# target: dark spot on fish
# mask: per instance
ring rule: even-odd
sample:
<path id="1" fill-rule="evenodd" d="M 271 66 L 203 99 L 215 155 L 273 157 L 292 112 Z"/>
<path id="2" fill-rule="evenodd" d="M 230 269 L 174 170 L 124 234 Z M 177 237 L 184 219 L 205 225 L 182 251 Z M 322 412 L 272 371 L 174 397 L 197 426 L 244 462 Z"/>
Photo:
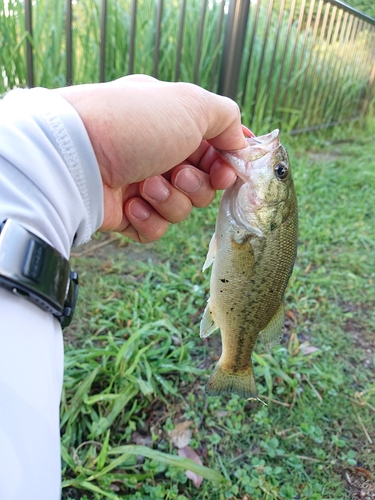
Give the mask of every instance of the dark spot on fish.
<path id="1" fill-rule="evenodd" d="M 220 293 L 224 292 L 222 291 L 224 290 L 220 290 Z"/>
<path id="2" fill-rule="evenodd" d="M 226 279 L 221 279 L 219 280 L 223 283 L 227 283 L 230 282 Z"/>
<path id="3" fill-rule="evenodd" d="M 271 222 L 270 226 L 270 230 L 271 232 L 275 230 L 277 228 L 277 224 L 275 222 Z"/>
<path id="4" fill-rule="evenodd" d="M 253 284 L 255 284 L 255 280 L 251 280 L 249 281 Z"/>
<path id="5" fill-rule="evenodd" d="M 234 309 L 234 307 L 232 307 L 231 306 L 230 311 L 233 311 Z"/>

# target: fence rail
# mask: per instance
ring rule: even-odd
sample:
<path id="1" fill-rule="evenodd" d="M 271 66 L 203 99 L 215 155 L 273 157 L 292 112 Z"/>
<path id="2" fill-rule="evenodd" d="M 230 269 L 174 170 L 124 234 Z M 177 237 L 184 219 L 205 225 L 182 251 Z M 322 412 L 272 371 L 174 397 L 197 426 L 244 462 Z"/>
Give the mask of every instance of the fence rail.
<path id="1" fill-rule="evenodd" d="M 0 0 L 0 92 L 17 85 L 54 86 L 92 81 L 104 81 L 135 72 L 151 74 L 162 79 L 191 81 L 237 100 L 241 106 L 245 120 L 258 132 L 273 125 L 291 130 L 317 126 L 346 120 L 367 112 L 375 97 L 375 20 L 337 0 L 57 0 L 53 3 L 49 0 Z"/>

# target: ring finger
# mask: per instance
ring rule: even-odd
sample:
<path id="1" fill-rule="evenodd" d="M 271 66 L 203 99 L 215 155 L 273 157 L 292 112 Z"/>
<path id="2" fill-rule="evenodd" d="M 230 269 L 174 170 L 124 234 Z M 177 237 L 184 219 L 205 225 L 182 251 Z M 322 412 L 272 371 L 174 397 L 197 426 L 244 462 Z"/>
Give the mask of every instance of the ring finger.
<path id="1" fill-rule="evenodd" d="M 140 187 L 140 195 L 151 205 L 152 205 L 159 214 L 168 221 L 172 223 L 176 223 L 185 219 L 190 213 L 192 209 L 192 203 L 189 197 L 174 187 L 162 176 L 154 176 L 141 182 Z"/>

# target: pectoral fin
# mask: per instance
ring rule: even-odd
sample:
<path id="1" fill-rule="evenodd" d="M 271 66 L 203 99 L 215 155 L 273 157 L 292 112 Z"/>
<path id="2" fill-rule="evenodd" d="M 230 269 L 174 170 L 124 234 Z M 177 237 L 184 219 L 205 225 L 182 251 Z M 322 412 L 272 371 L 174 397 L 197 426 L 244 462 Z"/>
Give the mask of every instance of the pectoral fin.
<path id="1" fill-rule="evenodd" d="M 205 309 L 200 325 L 200 336 L 201 338 L 205 338 L 212 334 L 218 327 L 216 325 L 214 321 L 212 316 L 212 312 L 210 310 L 210 305 L 209 300 Z"/>
<path id="2" fill-rule="evenodd" d="M 265 328 L 260 333 L 260 337 L 264 346 L 267 350 L 271 349 L 275 346 L 280 342 L 283 335 L 285 316 L 283 302 L 280 306 L 273 317 Z"/>
<path id="3" fill-rule="evenodd" d="M 204 263 L 202 271 L 204 272 L 213 262 L 214 259 L 216 255 L 217 246 L 217 242 L 215 233 L 214 233 L 211 239 L 209 246 L 208 252 L 205 263 Z"/>

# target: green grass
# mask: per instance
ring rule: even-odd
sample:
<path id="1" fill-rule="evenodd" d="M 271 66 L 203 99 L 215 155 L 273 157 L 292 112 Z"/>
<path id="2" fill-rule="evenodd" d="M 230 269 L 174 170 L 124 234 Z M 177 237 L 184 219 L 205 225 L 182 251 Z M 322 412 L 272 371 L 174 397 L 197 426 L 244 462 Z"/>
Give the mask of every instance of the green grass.
<path id="1" fill-rule="evenodd" d="M 199 323 L 209 291 L 209 275 L 201 271 L 217 212 L 217 201 L 207 209 L 195 210 L 188 220 L 171 228 L 160 242 L 145 246 L 129 243 L 122 237 L 100 248 L 108 236 L 96 237 L 90 244 L 91 252 L 72 260 L 81 277 L 81 293 L 76 319 L 66 334 L 66 365 L 62 409 L 64 499 L 233 499 L 355 499 L 361 490 L 374 493 L 374 485 L 357 471 L 375 471 L 375 359 L 374 355 L 375 303 L 375 233 L 374 229 L 375 165 L 373 155 L 373 128 L 361 126 L 309 137 L 285 138 L 292 161 L 300 209 L 300 230 L 298 259 L 286 294 L 287 328 L 282 344 L 268 353 L 258 346 L 254 355 L 255 373 L 260 396 L 267 404 L 245 401 L 235 396 L 205 397 L 204 387 L 220 352 L 220 336 L 215 334 L 207 340 L 199 339 Z M 179 461 L 167 433 L 182 420 L 192 420 L 193 435 L 190 444 L 201 457 L 206 468 L 201 475 L 207 477 L 199 490 L 183 474 L 187 464 Z M 351 478 L 351 486 L 346 482 L 345 473 Z"/>
<path id="2" fill-rule="evenodd" d="M 309 30 L 305 31 L 309 14 L 309 2 L 300 18 L 301 1 L 297 0 L 296 7 L 290 17 L 291 2 L 286 2 L 287 8 L 280 16 L 281 0 L 274 0 L 271 14 L 268 19 L 269 0 L 251 2 L 237 99 L 241 106 L 245 121 L 259 133 L 277 126 L 286 132 L 296 128 L 328 123 L 332 121 L 353 119 L 361 112 L 367 113 L 367 102 L 374 100 L 374 82 L 369 86 L 374 38 L 370 25 L 362 26 L 361 32 L 347 30 L 357 25 L 326 2 L 319 12 L 319 2 L 314 3 Z M 176 79 L 197 83 L 210 90 L 217 91 L 226 19 L 222 3 L 209 0 L 186 0 L 180 66 L 176 68 L 181 10 L 184 4 L 183 0 L 164 0 L 161 17 L 161 32 L 159 48 L 155 46 L 157 38 L 157 14 L 159 2 L 155 0 L 138 0 L 135 21 L 136 28 L 133 73 L 153 74 L 163 80 L 172 81 Z M 64 1 L 38 0 L 32 8 L 35 86 L 56 87 L 65 85 L 66 52 L 65 31 L 66 5 Z M 20 0 L 0 0 L 0 95 L 13 86 L 26 86 L 26 37 L 23 4 Z M 73 4 L 73 84 L 99 81 L 100 24 L 101 2 L 97 0 L 81 0 Z M 111 80 L 129 73 L 132 0 L 109 0 L 107 11 L 106 59 L 105 70 L 106 79 Z M 201 46 L 199 44 L 203 6 L 205 10 Z M 323 19 L 327 19 L 326 30 L 322 29 Z M 154 67 L 155 55 L 158 61 L 156 71 Z"/>

